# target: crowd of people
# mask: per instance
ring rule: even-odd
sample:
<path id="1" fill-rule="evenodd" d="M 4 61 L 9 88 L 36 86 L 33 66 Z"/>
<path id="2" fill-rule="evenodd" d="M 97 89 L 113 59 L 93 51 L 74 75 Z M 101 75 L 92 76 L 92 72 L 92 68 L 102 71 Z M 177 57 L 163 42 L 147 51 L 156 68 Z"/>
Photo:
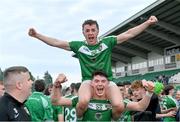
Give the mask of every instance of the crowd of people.
<path id="1" fill-rule="evenodd" d="M 66 77 L 64 74 L 60 74 L 56 79 L 53 84 L 46 85 L 43 79 L 39 79 L 34 82 L 34 87 L 35 91 L 31 93 L 33 81 L 30 78 L 29 72 L 27 68 L 22 66 L 16 66 L 8 68 L 4 72 L 4 78 L 2 93 L 0 99 L 0 121 L 66 121 L 114 121 L 112 114 L 112 110 L 113 108 L 110 101 L 106 97 L 106 92 L 108 92 L 108 86 L 109 82 L 107 74 L 101 71 L 96 71 L 92 74 L 92 78 L 91 85 L 93 90 L 91 99 L 85 112 L 81 118 L 76 115 L 76 107 L 79 101 L 78 91 L 80 87 L 81 83 L 72 83 L 69 88 L 69 91 L 63 94 L 62 85 L 64 82 L 68 82 Z M 117 84 L 119 90 L 122 94 L 123 99 L 122 100 L 124 108 L 120 116 L 116 121 L 130 121 L 179 121 L 180 92 L 179 88 L 176 92 L 174 86 L 170 85 L 166 85 L 159 94 L 154 92 L 155 87 L 153 82 L 147 81 L 138 80 L 131 83 L 132 84 L 126 83 L 122 84 L 121 82 Z"/>
<path id="2" fill-rule="evenodd" d="M 86 41 L 72 41 L 70 42 L 52 38 L 39 33 L 31 27 L 28 34 L 32 37 L 36 38 L 49 45 L 74 52 L 79 60 L 81 69 L 82 79 L 82 83 L 72 84 L 70 88 L 70 91 L 65 97 L 61 90 L 62 85 L 60 85 L 68 80 L 64 74 L 59 74 L 53 84 L 45 88 L 44 80 L 39 79 L 34 82 L 35 86 L 35 90 L 31 95 L 31 91 L 33 82 L 30 78 L 29 72 L 27 68 L 22 66 L 16 66 L 8 68 L 4 71 L 3 86 L 4 84 L 5 91 L 4 95 L 0 99 L 0 120 L 3 121 L 153 121 L 157 120 L 168 121 L 176 121 L 179 116 L 178 111 L 178 106 L 177 101 L 173 98 L 174 90 L 174 86 L 165 86 L 163 92 L 158 94 L 153 92 L 156 86 L 153 82 L 147 81 L 135 81 L 131 84 L 115 84 L 112 80 L 113 76 L 111 66 L 111 60 L 112 50 L 114 46 L 130 39 L 136 36 L 152 25 L 159 21 L 155 16 L 151 16 L 148 20 L 139 25 L 128 30 L 116 36 L 111 36 L 103 38 L 99 40 L 97 36 L 99 32 L 99 26 L 97 22 L 93 20 L 86 20 L 82 25 L 82 31 Z M 163 95 L 163 97 L 159 96 Z"/>

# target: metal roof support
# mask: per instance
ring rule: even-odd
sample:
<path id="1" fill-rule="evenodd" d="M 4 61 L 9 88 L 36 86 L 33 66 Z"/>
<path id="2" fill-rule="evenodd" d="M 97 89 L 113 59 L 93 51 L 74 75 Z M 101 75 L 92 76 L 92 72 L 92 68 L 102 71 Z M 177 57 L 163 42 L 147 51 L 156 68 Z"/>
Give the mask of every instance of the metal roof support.
<path id="1" fill-rule="evenodd" d="M 119 61 L 114 58 L 112 58 L 112 66 L 116 67 L 114 66 L 116 66 L 116 62 Z"/>
<path id="2" fill-rule="evenodd" d="M 162 49 L 158 47 L 156 47 L 152 45 L 148 44 L 138 40 L 132 40 L 132 39 L 129 41 L 127 42 L 130 43 L 134 45 L 138 46 L 147 50 L 150 51 L 154 52 L 158 54 L 163 55 L 164 53 L 163 49 Z"/>
<path id="3" fill-rule="evenodd" d="M 180 45 L 180 40 L 179 42 L 180 38 L 174 37 L 176 36 L 171 36 L 168 34 L 162 33 L 164 32 L 157 31 L 153 29 L 146 29 L 145 31 L 153 35 L 168 41 L 173 43 L 177 45 Z"/>
<path id="4" fill-rule="evenodd" d="M 128 64 L 128 62 L 127 62 L 122 59 L 118 59 L 114 56 L 112 56 L 112 58 L 115 62 L 119 62 L 117 61 L 124 63 L 124 64 Z"/>
<path id="5" fill-rule="evenodd" d="M 121 50 L 125 52 L 127 52 L 131 54 L 136 55 L 145 59 L 147 59 L 147 54 L 143 52 L 136 50 L 124 47 L 124 46 L 119 45 L 113 48 L 120 50 Z"/>
<path id="6" fill-rule="evenodd" d="M 100 38 L 105 37 L 109 35 L 113 35 L 111 34 L 119 28 L 129 23 L 133 20 L 139 17 L 153 8 L 157 6 L 167 0 L 158 0 L 156 1 L 147 7 L 136 14 L 132 16 L 128 19 L 124 21 L 110 30 L 107 32 L 101 35 Z"/>
<path id="7" fill-rule="evenodd" d="M 113 64 L 115 62 L 116 64 L 116 62 L 120 60 L 117 60 L 119 59 L 113 58 L 112 59 Z"/>
<path id="8" fill-rule="evenodd" d="M 114 53 L 113 51 L 112 56 L 112 57 L 117 59 L 121 61 L 123 61 L 121 62 L 128 64 L 126 63 L 131 63 L 131 58 L 128 57 L 117 53 Z"/>
<path id="9" fill-rule="evenodd" d="M 180 28 L 177 27 L 173 25 L 162 21 L 157 21 L 159 22 L 155 24 L 161 27 L 171 31 L 179 35 L 180 35 Z"/>

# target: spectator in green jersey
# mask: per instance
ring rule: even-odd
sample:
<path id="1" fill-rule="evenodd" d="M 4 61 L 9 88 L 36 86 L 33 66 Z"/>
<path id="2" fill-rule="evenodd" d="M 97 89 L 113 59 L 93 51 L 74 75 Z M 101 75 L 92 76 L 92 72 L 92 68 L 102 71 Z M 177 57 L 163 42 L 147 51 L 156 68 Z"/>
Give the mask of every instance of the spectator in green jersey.
<path id="1" fill-rule="evenodd" d="M 38 79 L 37 81 L 36 79 L 34 86 L 35 90 L 25 103 L 31 115 L 32 122 L 33 121 L 52 121 L 53 119 L 53 114 L 52 103 L 51 105 L 50 101 L 47 96 L 44 95 L 43 92 L 45 89 L 45 83 L 43 79 Z"/>

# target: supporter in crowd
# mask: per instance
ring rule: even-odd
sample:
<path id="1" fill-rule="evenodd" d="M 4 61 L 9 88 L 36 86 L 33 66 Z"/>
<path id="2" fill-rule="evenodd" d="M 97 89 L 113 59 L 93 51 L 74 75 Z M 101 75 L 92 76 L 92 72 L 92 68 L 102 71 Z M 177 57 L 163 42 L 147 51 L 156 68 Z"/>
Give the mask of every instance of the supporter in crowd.
<path id="1" fill-rule="evenodd" d="M 53 111 L 52 106 L 49 100 L 48 101 L 48 97 L 43 94 L 43 92 L 45 89 L 45 83 L 43 79 L 39 79 L 35 81 L 34 86 L 35 90 L 25 103 L 31 115 L 32 122 L 33 121 L 52 121 L 53 119 Z"/>
<path id="2" fill-rule="evenodd" d="M 151 96 L 151 100 L 149 104 L 149 105 L 145 111 L 149 111 L 151 112 L 138 113 L 136 114 L 139 116 L 135 116 L 134 114 L 134 119 L 136 120 L 143 121 L 147 120 L 145 121 L 155 121 L 156 119 L 156 115 L 157 111 L 155 110 L 159 107 L 160 108 L 158 97 L 156 94 L 153 94 L 152 98 Z M 146 90 L 143 84 L 144 82 L 140 80 L 136 80 L 138 81 L 135 81 L 131 84 L 131 88 L 134 96 L 138 101 L 141 100 L 146 93 Z M 148 114 L 147 116 L 145 115 Z"/>
<path id="3" fill-rule="evenodd" d="M 180 121 L 180 89 L 177 89 L 176 94 L 176 99 L 178 103 L 178 107 L 179 107 L 176 114 L 176 121 Z"/>
<path id="4" fill-rule="evenodd" d="M 126 88 L 127 90 L 126 96 L 130 96 L 129 97 L 125 97 L 124 100 L 125 105 L 125 109 L 119 120 L 121 122 L 129 122 L 134 121 L 134 115 L 133 115 L 135 111 L 143 111 L 139 113 L 142 113 L 147 108 L 151 99 L 152 94 L 153 96 L 153 92 L 154 86 L 151 84 L 143 84 L 143 87 L 147 89 L 146 94 L 144 94 L 143 98 L 137 102 L 137 98 L 135 98 L 132 92 L 131 88 L 128 87 Z"/>
<path id="5" fill-rule="evenodd" d="M 125 90 L 123 82 L 118 82 L 117 85 L 121 93 L 123 98 L 124 98 L 124 94 Z"/>
<path id="6" fill-rule="evenodd" d="M 27 108 L 24 107 L 24 102 L 28 97 L 31 93 L 32 83 L 33 83 L 31 79 L 30 80 L 30 75 L 28 70 L 26 67 L 20 66 L 14 66 L 7 68 L 4 72 L 4 83 L 5 91 L 4 95 L 0 98 L 0 121 L 30 121 L 31 119 L 28 111 Z"/>
<path id="7" fill-rule="evenodd" d="M 46 96 L 50 96 L 52 92 L 53 84 L 48 84 L 44 91 L 43 91 Z"/>
<path id="8" fill-rule="evenodd" d="M 64 106 L 64 121 L 77 121 L 76 108 L 73 106 Z M 77 84 L 73 83 L 70 85 L 71 93 L 72 94 L 65 96 L 66 98 L 75 99 L 78 97 L 78 91 L 80 87 L 81 83 L 75 83 Z"/>
<path id="9" fill-rule="evenodd" d="M 62 106 L 57 105 L 59 106 L 53 105 L 52 104 L 53 112 L 53 120 L 56 122 L 63 122 L 64 120 L 63 110 Z M 50 97 L 50 96 L 52 93 L 53 84 L 48 84 L 47 88 L 44 90 L 44 94 L 49 98 L 49 102 L 51 102 Z"/>
<path id="10" fill-rule="evenodd" d="M 178 103 L 179 108 L 180 106 L 180 90 L 179 88 L 176 92 L 176 96 L 175 97 Z"/>
<path id="11" fill-rule="evenodd" d="M 151 98 L 150 104 L 149 105 L 145 111 L 146 112 L 137 112 L 132 114 L 134 114 L 133 116 L 135 121 L 162 121 L 162 118 L 167 117 L 171 117 L 175 116 L 175 112 L 174 108 L 165 110 L 161 110 L 161 108 L 159 102 L 158 95 L 154 94 L 153 95 Z M 145 94 L 146 90 L 143 86 L 143 83 L 145 82 L 139 81 L 134 81 L 131 86 L 132 90 L 133 88 L 133 93 L 138 100 L 142 99 L 142 96 Z"/>
<path id="12" fill-rule="evenodd" d="M 3 96 L 3 95 L 5 91 L 4 85 L 3 82 L 3 77 L 0 77 L 0 97 Z"/>
<path id="13" fill-rule="evenodd" d="M 172 109 L 170 108 L 175 109 L 173 108 L 177 109 L 178 109 L 177 101 L 173 98 L 174 92 L 174 86 L 170 85 L 166 85 L 168 86 L 165 86 L 164 91 L 165 96 L 163 100 L 163 106 L 165 110 Z M 174 116 L 168 117 L 164 117 L 163 121 L 168 121 L 166 122 L 172 121 L 176 121 L 175 117 L 176 112 L 174 115 Z"/>
<path id="14" fill-rule="evenodd" d="M 72 96 L 75 92 L 73 91 L 75 90 L 75 86 L 76 84 L 75 83 L 71 83 L 70 87 L 69 88 Z"/>

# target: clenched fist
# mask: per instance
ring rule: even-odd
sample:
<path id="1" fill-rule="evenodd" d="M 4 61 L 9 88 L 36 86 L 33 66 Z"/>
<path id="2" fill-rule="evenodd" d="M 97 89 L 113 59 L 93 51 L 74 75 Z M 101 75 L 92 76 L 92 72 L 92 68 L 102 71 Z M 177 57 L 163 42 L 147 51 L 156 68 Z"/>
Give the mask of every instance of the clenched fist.
<path id="1" fill-rule="evenodd" d="M 30 28 L 28 34 L 30 35 L 28 36 L 36 37 L 37 33 L 34 28 Z"/>
<path id="2" fill-rule="evenodd" d="M 59 74 L 54 83 L 55 88 L 56 87 L 60 87 L 61 85 L 61 83 L 63 83 L 67 81 L 67 79 L 65 75 L 63 74 Z"/>
<path id="3" fill-rule="evenodd" d="M 155 87 L 154 83 L 151 81 L 142 80 L 143 85 L 147 91 L 152 93 L 154 91 L 154 87 Z"/>
<path id="4" fill-rule="evenodd" d="M 151 25 L 152 25 L 158 22 L 158 19 L 154 16 L 150 16 L 148 20 L 146 22 L 150 23 L 148 24 Z"/>

